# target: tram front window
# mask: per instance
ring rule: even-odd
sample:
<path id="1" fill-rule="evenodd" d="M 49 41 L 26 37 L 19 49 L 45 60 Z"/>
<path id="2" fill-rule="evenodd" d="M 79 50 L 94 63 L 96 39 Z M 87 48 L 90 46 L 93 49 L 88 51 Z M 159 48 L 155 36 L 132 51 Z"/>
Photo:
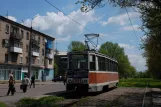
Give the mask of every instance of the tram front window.
<path id="1" fill-rule="evenodd" d="M 76 54 L 78 55 L 72 54 L 71 53 L 69 60 L 69 69 L 87 69 L 88 67 L 88 56 L 83 54 L 83 55 L 78 54 L 80 55 Z"/>

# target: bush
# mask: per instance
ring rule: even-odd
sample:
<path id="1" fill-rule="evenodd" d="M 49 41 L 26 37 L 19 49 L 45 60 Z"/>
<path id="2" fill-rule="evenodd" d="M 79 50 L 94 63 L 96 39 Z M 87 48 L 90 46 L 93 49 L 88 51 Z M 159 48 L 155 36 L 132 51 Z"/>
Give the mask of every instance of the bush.
<path id="1" fill-rule="evenodd" d="M 56 102 L 64 100 L 65 99 L 61 97 L 57 97 L 53 96 L 55 97 L 51 96 L 46 96 L 48 97 L 43 97 L 39 99 L 38 100 L 39 103 L 41 107 L 46 107 L 47 104 L 47 107 L 52 107 L 55 106 L 53 107 L 57 106 L 55 104 Z"/>
<path id="2" fill-rule="evenodd" d="M 0 103 L 0 107 L 8 107 L 5 103 L 1 102 Z"/>
<path id="3" fill-rule="evenodd" d="M 38 107 L 38 103 L 36 99 L 30 98 L 23 98 L 19 100 L 16 104 L 17 106 L 15 107 Z"/>
<path id="4" fill-rule="evenodd" d="M 16 103 L 17 107 L 56 107 L 56 103 L 55 105 L 56 102 L 64 100 L 65 99 L 61 97 L 51 96 L 46 96 L 48 97 L 43 97 L 39 99 L 28 98 L 24 98 L 20 100 Z"/>

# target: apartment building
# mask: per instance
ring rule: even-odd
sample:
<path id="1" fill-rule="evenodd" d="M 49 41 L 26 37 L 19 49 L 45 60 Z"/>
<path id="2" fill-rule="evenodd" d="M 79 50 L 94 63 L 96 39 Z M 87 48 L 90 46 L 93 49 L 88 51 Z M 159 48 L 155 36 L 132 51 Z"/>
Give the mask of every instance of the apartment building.
<path id="1" fill-rule="evenodd" d="M 31 61 L 31 70 L 30 75 L 31 77 L 34 73 L 36 77 L 36 79 L 41 80 L 42 78 L 45 80 L 49 80 L 53 79 L 54 72 L 53 67 L 54 56 L 53 47 L 54 42 L 55 38 L 49 36 L 38 31 L 34 30 L 32 30 L 32 35 L 30 35 L 31 30 L 32 29 L 16 22 L 10 20 L 2 16 L 0 16 L 0 80 L 8 80 L 9 73 L 13 71 L 15 80 L 22 80 L 25 74 L 28 74 L 29 56 L 29 42 L 31 38 L 31 56 L 32 54 Z"/>

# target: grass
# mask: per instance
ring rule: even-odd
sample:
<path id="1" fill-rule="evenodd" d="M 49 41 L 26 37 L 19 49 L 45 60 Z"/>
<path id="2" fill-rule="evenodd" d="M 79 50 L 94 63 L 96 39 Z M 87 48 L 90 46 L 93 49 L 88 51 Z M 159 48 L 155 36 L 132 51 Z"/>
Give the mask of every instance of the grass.
<path id="1" fill-rule="evenodd" d="M 118 86 L 121 87 L 146 87 L 147 85 L 148 82 L 148 87 L 151 88 L 161 88 L 161 80 L 154 79 L 150 78 L 130 78 L 128 79 L 121 79 L 119 82 Z"/>
<path id="2" fill-rule="evenodd" d="M 46 96 L 48 97 L 43 97 L 38 99 L 30 98 L 23 98 L 19 100 L 16 104 L 16 107 L 56 107 L 58 106 L 54 103 L 61 101 L 65 100 L 63 99 L 65 98 L 54 96 Z"/>
<path id="3" fill-rule="evenodd" d="M 0 107 L 8 107 L 5 103 L 1 102 L 0 103 Z"/>

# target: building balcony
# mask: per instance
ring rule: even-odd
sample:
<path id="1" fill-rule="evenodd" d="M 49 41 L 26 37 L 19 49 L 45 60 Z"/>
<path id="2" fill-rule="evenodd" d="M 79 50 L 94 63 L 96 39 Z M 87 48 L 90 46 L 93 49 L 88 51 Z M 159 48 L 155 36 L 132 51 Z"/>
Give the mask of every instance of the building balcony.
<path id="1" fill-rule="evenodd" d="M 16 41 L 10 43 L 10 52 L 21 53 L 22 53 L 22 49 L 23 45 L 22 42 L 14 42 Z"/>
<path id="2" fill-rule="evenodd" d="M 33 56 L 38 57 L 39 56 L 39 52 L 34 52 L 33 50 L 32 55 Z"/>
<path id="3" fill-rule="evenodd" d="M 23 36 L 18 33 L 12 32 L 11 31 L 10 37 L 11 39 L 15 39 L 19 40 L 23 39 Z"/>
<path id="4" fill-rule="evenodd" d="M 46 58 L 53 59 L 53 53 L 46 53 Z"/>
<path id="5" fill-rule="evenodd" d="M 31 39 L 33 45 L 39 46 L 40 44 L 41 43 L 37 40 L 33 39 Z"/>
<path id="6" fill-rule="evenodd" d="M 16 47 L 10 47 L 10 52 L 21 53 L 22 53 L 22 48 Z"/>
<path id="7" fill-rule="evenodd" d="M 45 59 L 45 68 L 53 69 L 53 63 L 51 64 L 49 63 L 49 59 Z M 52 59 L 51 61 L 53 61 Z"/>

